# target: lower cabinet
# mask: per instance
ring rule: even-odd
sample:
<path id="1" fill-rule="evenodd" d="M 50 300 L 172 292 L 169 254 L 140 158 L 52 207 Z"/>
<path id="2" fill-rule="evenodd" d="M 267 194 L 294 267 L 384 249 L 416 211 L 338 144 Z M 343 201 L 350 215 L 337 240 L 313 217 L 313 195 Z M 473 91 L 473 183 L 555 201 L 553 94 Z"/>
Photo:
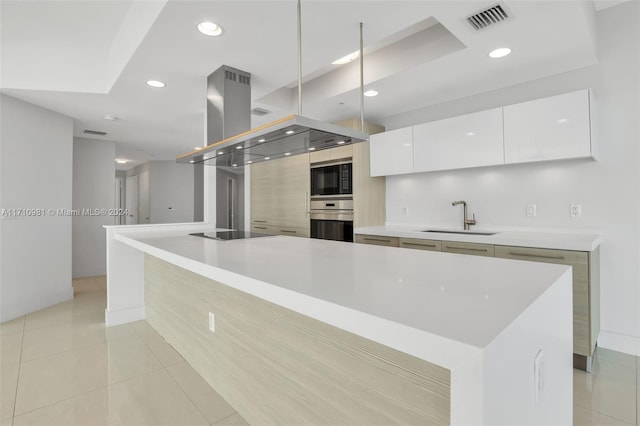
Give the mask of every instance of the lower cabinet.
<path id="1" fill-rule="evenodd" d="M 480 256 L 493 257 L 494 255 L 494 246 L 487 244 L 470 243 L 464 242 L 458 242 L 442 241 L 442 251 L 460 254 L 464 254 Z"/>
<path id="2" fill-rule="evenodd" d="M 393 247 L 399 247 L 399 237 L 388 237 L 372 235 L 356 234 L 355 238 L 355 242 L 358 243 L 374 245 Z"/>
<path id="3" fill-rule="evenodd" d="M 422 250 L 431 251 L 442 251 L 442 242 L 437 240 L 418 239 L 410 238 L 399 238 L 399 247 L 406 248 Z"/>
<path id="4" fill-rule="evenodd" d="M 310 238 L 310 230 L 307 228 L 292 227 L 284 226 L 280 226 L 263 223 L 259 221 L 255 221 L 251 223 L 251 231 L 264 234 L 275 235 L 282 235 L 303 237 Z"/>
<path id="5" fill-rule="evenodd" d="M 594 351 L 600 327 L 599 302 L 599 248 L 591 252 L 531 248 L 525 247 L 501 246 L 497 245 L 494 252 L 496 257 L 548 263 L 562 264 L 572 266 L 573 274 L 573 325 L 574 335 L 573 350 L 575 354 L 590 358 Z M 590 363 L 590 359 L 585 360 L 573 360 L 580 362 Z M 585 369 L 590 370 L 590 366 L 586 364 Z"/>
<path id="6" fill-rule="evenodd" d="M 573 337 L 574 367 L 591 372 L 591 358 L 596 345 L 600 327 L 600 317 L 599 248 L 591 252 L 496 245 L 423 239 L 388 237 L 369 235 L 356 234 L 356 242 L 360 243 L 463 254 L 567 265 L 572 267 L 573 279 Z"/>

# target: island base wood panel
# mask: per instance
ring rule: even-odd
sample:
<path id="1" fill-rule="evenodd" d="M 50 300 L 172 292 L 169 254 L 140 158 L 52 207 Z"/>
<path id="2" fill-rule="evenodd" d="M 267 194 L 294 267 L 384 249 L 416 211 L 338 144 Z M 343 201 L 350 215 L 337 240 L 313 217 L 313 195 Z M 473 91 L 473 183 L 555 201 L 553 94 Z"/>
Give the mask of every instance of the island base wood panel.
<path id="1" fill-rule="evenodd" d="M 251 424 L 357 424 L 365 425 L 412 424 L 450 424 L 451 371 L 281 307 L 145 254 L 145 301 L 147 321 Z M 208 329 L 208 312 L 215 313 L 215 334 Z"/>

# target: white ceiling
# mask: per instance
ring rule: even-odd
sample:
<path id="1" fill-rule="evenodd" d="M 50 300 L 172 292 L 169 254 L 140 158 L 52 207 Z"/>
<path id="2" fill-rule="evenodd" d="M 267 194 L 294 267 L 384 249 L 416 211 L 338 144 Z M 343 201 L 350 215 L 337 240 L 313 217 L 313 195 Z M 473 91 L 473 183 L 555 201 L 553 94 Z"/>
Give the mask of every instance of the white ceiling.
<path id="1" fill-rule="evenodd" d="M 254 126 L 296 112 L 297 51 L 296 46 L 296 1 L 263 1 L 115 0 L 25 1 L 1 0 L 0 4 L 1 92 L 73 117 L 76 137 L 86 129 L 107 131 L 107 136 L 94 138 L 117 141 L 117 155 L 133 160 L 127 167 L 152 159 L 170 159 L 203 144 L 206 101 L 206 76 L 224 64 L 252 73 L 252 105 L 274 111 L 263 117 L 252 116 Z M 333 121 L 359 116 L 358 69 L 355 63 L 340 67 L 329 65 L 332 61 L 358 49 L 358 22 L 365 23 L 365 85 L 380 91 L 380 96 L 366 99 L 366 118 L 375 122 L 403 112 L 593 64 L 597 61 L 593 34 L 596 10 L 619 2 L 506 0 L 502 2 L 514 17 L 482 31 L 474 31 L 464 19 L 469 15 L 494 4 L 496 0 L 390 1 L 354 1 L 302 0 L 303 22 L 303 114 L 313 118 Z M 220 38 L 205 37 L 195 29 L 202 20 L 212 20 L 226 29 Z M 500 60 L 489 59 L 486 53 L 499 46 L 511 47 L 513 54 Z M 167 82 L 165 89 L 153 89 L 144 84 L 150 78 Z M 107 114 L 121 118 L 114 122 L 103 120 Z"/>

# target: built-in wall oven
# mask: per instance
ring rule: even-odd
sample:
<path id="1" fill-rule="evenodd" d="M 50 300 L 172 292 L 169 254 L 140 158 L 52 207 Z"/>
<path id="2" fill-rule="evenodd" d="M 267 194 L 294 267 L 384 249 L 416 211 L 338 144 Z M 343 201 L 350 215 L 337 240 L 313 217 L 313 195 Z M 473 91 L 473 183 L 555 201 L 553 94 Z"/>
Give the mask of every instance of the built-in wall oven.
<path id="1" fill-rule="evenodd" d="M 335 197 L 327 199 L 312 199 L 310 215 L 311 223 L 311 238 L 334 240 L 340 241 L 353 242 L 353 199 L 350 197 Z"/>
<path id="2" fill-rule="evenodd" d="M 345 159 L 340 161 L 330 161 L 311 164 L 311 198 L 338 196 L 352 196 L 352 164 L 351 159 Z"/>

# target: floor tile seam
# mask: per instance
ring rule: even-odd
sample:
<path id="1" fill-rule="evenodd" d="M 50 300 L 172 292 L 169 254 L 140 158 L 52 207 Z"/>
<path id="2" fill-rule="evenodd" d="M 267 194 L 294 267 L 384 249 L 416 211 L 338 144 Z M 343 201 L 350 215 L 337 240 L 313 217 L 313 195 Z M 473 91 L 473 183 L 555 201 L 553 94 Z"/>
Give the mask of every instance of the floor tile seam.
<path id="1" fill-rule="evenodd" d="M 233 413 L 221 419 L 220 419 L 213 423 L 211 423 L 211 426 L 215 426 L 215 424 L 218 424 L 227 419 L 237 414 L 239 415 L 237 411 Z"/>
<path id="2" fill-rule="evenodd" d="M 25 360 L 24 359 L 24 363 L 29 363 L 38 360 L 42 360 L 49 357 L 58 356 L 65 353 L 73 352 L 90 348 L 101 345 L 107 345 L 111 341 L 115 341 L 123 339 L 132 336 L 130 335 L 124 335 L 122 336 L 114 337 L 110 338 L 105 341 L 77 347 L 70 349 L 36 357 Z M 141 339 L 142 340 L 139 336 L 135 336 Z M 154 353 L 154 356 L 158 357 Z M 23 363 L 21 359 L 21 364 Z"/>
<path id="3" fill-rule="evenodd" d="M 15 413 L 18 395 L 18 392 L 20 381 L 22 362 L 22 357 L 24 341 L 24 332 L 22 335 L 20 347 L 20 352 L 16 382 L 14 394 L 14 400 L 12 414 L 12 426 L 13 424 L 13 418 L 15 418 Z M 26 321 L 26 315 L 25 317 L 25 323 Z"/>
<path id="4" fill-rule="evenodd" d="M 59 323 L 55 323 L 51 324 L 51 323 L 44 325 L 40 325 L 27 328 L 25 325 L 24 333 L 29 332 L 35 330 L 39 330 L 43 328 L 49 327 L 53 327 L 63 325 L 69 325 L 69 323 L 67 322 L 61 322 Z M 95 313 L 92 313 L 88 312 L 86 313 L 82 313 L 75 315 L 71 314 L 73 315 L 73 319 L 77 318 L 82 319 L 82 317 L 86 317 L 91 315 L 95 315 Z"/>
<path id="5" fill-rule="evenodd" d="M 26 411 L 16 416 L 14 410 L 14 418 L 22 416 L 33 412 L 39 410 L 47 408 L 70 400 L 76 398 L 92 393 L 100 391 L 105 389 L 109 389 L 110 387 L 124 383 L 128 381 L 134 380 L 146 375 L 157 372 L 166 368 L 162 367 L 159 367 L 131 377 L 113 382 L 114 383 L 108 383 L 77 394 L 74 394 L 66 398 L 41 406 L 37 408 Z"/>
<path id="6" fill-rule="evenodd" d="M 164 363 L 160 358 L 162 358 L 158 354 L 142 335 L 144 333 L 139 333 L 132 325 L 131 327 L 134 331 L 143 342 L 145 345 L 152 353 L 158 360 L 162 366 L 167 370 L 169 366 L 176 365 L 182 362 L 186 362 L 183 356 L 172 346 L 158 333 L 158 336 L 163 340 L 165 344 L 169 345 L 174 351 L 179 354 L 182 359 L 182 361 L 177 362 L 166 365 Z"/>
<path id="7" fill-rule="evenodd" d="M 180 389 L 185 395 L 187 398 L 193 405 L 196 409 L 209 424 L 213 424 L 208 419 L 205 413 L 200 409 L 196 403 L 189 395 L 186 391 L 180 384 L 169 369 L 166 366 L 165 368 L 173 381 Z M 192 368 L 189 363 L 185 360 L 184 363 L 186 363 L 191 368 Z M 176 363 L 175 365 L 182 364 L 180 363 Z M 217 422 L 221 420 L 222 419 L 215 421 Z"/>
<path id="8" fill-rule="evenodd" d="M 591 407 L 585 407 L 581 405 L 584 408 L 586 408 L 600 415 L 606 416 L 619 421 L 625 424 L 629 424 L 633 425 L 634 423 L 635 422 L 630 423 L 626 420 L 616 415 L 611 414 L 609 413 L 605 413 L 595 408 Z M 637 407 L 636 405 L 636 410 L 633 411 L 637 413 Z M 637 421 L 637 416 L 636 419 L 633 419 Z"/>

